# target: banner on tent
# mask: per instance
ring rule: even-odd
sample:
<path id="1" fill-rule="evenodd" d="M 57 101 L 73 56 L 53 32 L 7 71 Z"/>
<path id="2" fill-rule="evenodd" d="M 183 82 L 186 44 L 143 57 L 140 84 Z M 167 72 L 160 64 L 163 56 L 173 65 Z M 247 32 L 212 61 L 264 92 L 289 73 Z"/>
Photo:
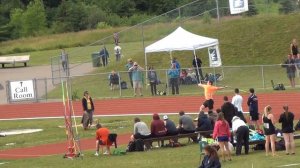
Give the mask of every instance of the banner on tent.
<path id="1" fill-rule="evenodd" d="M 237 14 L 242 13 L 248 11 L 248 0 L 229 0 L 230 8 L 230 13 L 233 14 Z"/>
<path id="2" fill-rule="evenodd" d="M 220 54 L 219 47 L 217 46 L 212 46 L 214 47 L 209 47 L 208 50 L 209 57 L 210 67 L 218 67 L 222 65 L 221 57 Z"/>

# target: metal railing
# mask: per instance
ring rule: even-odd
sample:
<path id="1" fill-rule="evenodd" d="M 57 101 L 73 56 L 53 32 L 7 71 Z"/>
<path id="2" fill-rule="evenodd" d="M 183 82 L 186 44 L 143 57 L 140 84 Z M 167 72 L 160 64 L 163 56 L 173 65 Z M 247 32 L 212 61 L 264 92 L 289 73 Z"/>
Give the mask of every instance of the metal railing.
<path id="1" fill-rule="evenodd" d="M 72 99 L 77 100 L 81 98 L 83 92 L 87 90 L 96 98 L 110 98 L 133 97 L 134 93 L 131 85 L 128 71 L 119 71 L 115 73 L 119 76 L 114 88 L 111 87 L 109 77 L 112 72 L 104 73 L 98 73 L 79 75 L 58 78 L 52 79 L 54 78 L 35 79 L 36 83 L 36 92 L 38 101 L 56 101 L 61 100 L 62 96 L 61 89 L 61 84 L 53 85 L 52 80 L 61 80 L 69 82 Z M 239 88 L 242 90 L 247 92 L 249 88 L 254 88 L 262 92 L 274 90 L 271 81 L 272 80 L 276 83 L 274 84 L 280 83 L 284 84 L 288 91 L 290 88 L 290 83 L 287 77 L 286 69 L 280 64 L 274 65 L 256 65 L 234 66 L 225 66 L 212 68 L 208 67 L 201 67 L 205 79 L 201 82 L 208 80 L 213 80 L 215 86 L 227 86 L 229 87 L 222 92 L 233 92 L 233 88 Z M 197 87 L 197 83 L 198 83 L 195 69 L 189 68 L 182 68 L 180 71 L 181 75 L 178 79 L 179 87 L 179 95 L 203 95 L 203 90 Z M 168 69 L 156 69 L 157 78 L 156 93 L 161 95 L 164 91 L 168 95 L 172 95 L 171 86 L 168 73 Z M 141 72 L 141 81 L 143 88 L 143 96 L 151 96 L 150 84 L 146 82 L 145 76 L 146 71 Z M 296 71 L 296 84 L 300 84 L 299 77 L 299 71 Z M 127 89 L 125 89 L 125 84 L 126 82 Z M 186 70 L 186 75 L 183 74 Z"/>

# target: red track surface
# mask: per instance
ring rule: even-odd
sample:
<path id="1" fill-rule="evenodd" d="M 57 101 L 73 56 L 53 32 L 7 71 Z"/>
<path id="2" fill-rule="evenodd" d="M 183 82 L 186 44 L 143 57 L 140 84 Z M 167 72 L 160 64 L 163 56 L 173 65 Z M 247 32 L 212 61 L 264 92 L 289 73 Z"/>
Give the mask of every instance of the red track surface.
<path id="1" fill-rule="evenodd" d="M 204 101 L 203 96 L 180 96 L 176 97 L 165 97 L 143 98 L 121 99 L 113 99 L 99 100 L 95 101 L 95 108 L 96 106 L 95 114 L 98 115 L 136 114 L 159 113 L 173 113 L 182 110 L 189 112 L 197 112 L 201 103 Z M 3 105 L 0 106 L 0 119 L 23 118 L 46 117 L 57 117 L 63 115 L 63 108 L 62 103 L 57 102 L 53 103 L 41 103 L 25 104 Z M 279 93 L 265 94 L 258 94 L 260 111 L 263 111 L 264 106 L 271 105 L 276 117 L 282 112 L 282 105 L 287 103 L 290 107 L 290 110 L 294 112 L 296 116 L 296 120 L 300 118 L 300 108 L 299 103 L 300 97 L 300 93 L 293 93 L 277 92 Z M 0 158 L 23 158 L 64 153 L 66 144 L 64 143 L 60 143 L 56 144 L 49 144 L 33 147 L 17 149 L 12 149 L 4 151 L 0 151 Z M 84 150 L 89 149 L 94 149 L 94 139 L 86 139 L 81 142 Z M 74 102 L 74 108 L 76 112 L 76 115 L 82 115 L 81 104 L 80 102 Z M 215 96 L 215 108 L 221 107 L 222 102 L 222 96 Z M 120 144 L 128 143 L 127 142 L 129 138 L 127 134 L 123 136 L 119 136 L 118 140 Z M 20 153 L 27 156 L 9 156 L 9 154 L 17 154 Z M 244 110 L 247 111 L 247 107 L 244 102 Z M 248 95 L 244 95 L 245 100 Z"/>

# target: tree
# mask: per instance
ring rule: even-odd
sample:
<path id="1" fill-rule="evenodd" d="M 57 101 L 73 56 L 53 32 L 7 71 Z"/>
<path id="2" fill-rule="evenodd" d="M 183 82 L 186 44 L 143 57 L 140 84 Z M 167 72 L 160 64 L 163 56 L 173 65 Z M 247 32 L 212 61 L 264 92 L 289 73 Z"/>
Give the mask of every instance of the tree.
<path id="1" fill-rule="evenodd" d="M 13 38 L 17 38 L 21 37 L 22 28 L 23 22 L 23 15 L 24 11 L 22 9 L 16 8 L 18 9 L 14 9 L 11 14 L 10 21 L 9 25 L 12 27 L 11 37 Z"/>
<path id="2" fill-rule="evenodd" d="M 281 6 L 279 9 L 279 12 L 285 14 L 287 14 L 295 11 L 297 7 L 297 3 L 296 0 L 281 0 L 279 1 Z"/>
<path id="3" fill-rule="evenodd" d="M 23 36 L 27 36 L 38 35 L 44 32 L 46 28 L 46 15 L 44 5 L 42 1 L 40 0 L 35 0 L 30 2 L 26 10 L 23 15 L 23 23 L 22 34 Z"/>
<path id="4" fill-rule="evenodd" d="M 248 6 L 249 10 L 246 12 L 246 16 L 253 16 L 258 14 L 258 11 L 255 5 L 255 4 L 254 0 L 249 0 L 248 3 L 249 8 Z"/>

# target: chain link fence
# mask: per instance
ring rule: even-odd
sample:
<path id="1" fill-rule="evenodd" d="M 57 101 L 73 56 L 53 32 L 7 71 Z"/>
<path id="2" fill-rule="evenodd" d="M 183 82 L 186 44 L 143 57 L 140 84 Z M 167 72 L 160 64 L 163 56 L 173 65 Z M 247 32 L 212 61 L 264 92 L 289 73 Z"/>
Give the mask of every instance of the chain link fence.
<path id="1" fill-rule="evenodd" d="M 57 101 L 62 99 L 62 94 L 61 85 L 52 85 L 52 80 L 57 80 L 68 81 L 70 94 L 73 100 L 77 100 L 81 99 L 83 92 L 88 90 L 94 98 L 119 98 L 134 97 L 134 91 L 131 85 L 129 72 L 125 71 L 119 71 L 119 72 L 99 73 L 65 77 L 55 78 L 36 79 L 36 92 L 38 101 Z M 298 91 L 290 87 L 290 83 L 285 68 L 278 64 L 279 65 L 266 65 L 244 66 L 225 66 L 216 68 L 202 67 L 204 78 L 202 82 L 209 80 L 214 81 L 214 85 L 219 86 L 227 86 L 229 87 L 221 92 L 232 94 L 234 88 L 239 88 L 247 93 L 249 88 L 254 88 L 260 92 L 269 92 L 273 91 L 273 86 L 271 81 L 273 80 L 275 85 L 279 83 L 284 85 L 287 90 Z M 191 68 L 182 68 L 180 71 L 180 77 L 178 78 L 179 90 L 179 95 L 203 95 L 203 90 L 197 86 L 197 80 L 196 71 Z M 168 69 L 156 69 L 157 79 L 156 92 L 157 96 L 162 96 L 164 92 L 167 96 L 172 95 L 172 91 L 170 82 L 170 78 L 168 74 Z M 141 80 L 143 88 L 142 90 L 143 96 L 152 96 L 149 81 L 146 77 L 146 70 L 141 73 L 142 80 Z M 300 84 L 299 72 L 296 72 L 296 84 L 298 88 Z M 118 77 L 113 79 L 110 77 L 112 73 L 113 73 Z"/>

